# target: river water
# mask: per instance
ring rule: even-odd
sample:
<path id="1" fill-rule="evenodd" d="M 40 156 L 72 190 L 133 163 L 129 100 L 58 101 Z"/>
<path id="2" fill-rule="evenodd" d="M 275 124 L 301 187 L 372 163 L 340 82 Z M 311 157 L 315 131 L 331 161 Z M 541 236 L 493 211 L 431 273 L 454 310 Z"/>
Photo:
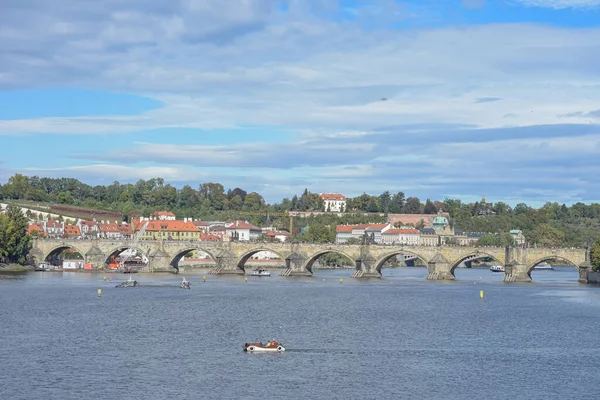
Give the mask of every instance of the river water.
<path id="1" fill-rule="evenodd" d="M 311 278 L 254 278 L 210 276 L 203 282 L 201 273 L 183 273 L 193 283 L 190 291 L 175 287 L 182 277 L 164 274 L 138 274 L 133 276 L 146 287 L 114 288 L 127 275 L 109 274 L 105 283 L 101 274 L 71 273 L 32 273 L 24 275 L 0 275 L 0 399 L 457 399 L 599 399 L 598 370 L 600 366 L 600 288 L 578 284 L 575 268 L 533 272 L 534 284 L 503 284 L 501 275 L 482 269 L 456 270 L 456 282 L 426 282 L 426 268 L 386 269 L 383 280 L 353 280 L 348 270 L 320 270 Z M 244 342 L 275 338 L 289 349 L 280 354 L 247 354 L 241 350 Z"/>

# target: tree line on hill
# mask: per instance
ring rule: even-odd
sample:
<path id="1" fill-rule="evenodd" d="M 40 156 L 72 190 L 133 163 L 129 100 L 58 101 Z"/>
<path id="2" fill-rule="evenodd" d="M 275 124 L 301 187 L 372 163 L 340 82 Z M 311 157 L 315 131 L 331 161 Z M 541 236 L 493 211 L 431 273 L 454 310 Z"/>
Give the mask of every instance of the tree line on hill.
<path id="1" fill-rule="evenodd" d="M 323 211 L 323 202 L 320 196 L 306 189 L 302 194 L 282 199 L 280 203 L 268 204 L 258 192 L 248 192 L 240 188 L 226 190 L 222 184 L 212 182 L 200 184 L 197 188 L 187 185 L 179 189 L 159 178 L 140 180 L 133 184 L 122 184 L 116 181 L 106 186 L 91 186 L 72 178 L 49 178 L 16 174 L 0 187 L 0 198 L 24 201 L 57 203 L 94 209 L 118 211 L 127 219 L 137 215 L 150 215 L 152 211 L 167 210 L 174 212 L 178 218 L 189 217 L 207 220 L 223 220 L 229 218 L 244 218 L 257 225 L 271 221 L 277 228 L 287 228 L 289 221 L 285 218 L 267 214 L 288 211 Z M 432 200 L 428 199 L 423 203 L 418 197 L 407 197 L 400 191 L 393 193 L 387 191 L 377 196 L 364 193 L 354 198 L 347 198 L 345 212 L 340 216 L 330 214 L 316 215 L 305 218 L 295 218 L 294 224 L 297 229 L 308 227 L 321 239 L 335 237 L 335 226 L 341 224 L 371 223 L 384 222 L 388 213 L 425 214 L 434 214 L 441 210 L 450 213 L 450 225 L 465 232 L 482 232 L 491 234 L 482 238 L 482 244 L 503 245 L 508 239 L 507 233 L 513 229 L 521 229 L 529 242 L 542 246 L 561 246 L 588 247 L 600 236 L 600 204 L 589 204 L 577 203 L 569 206 L 549 202 L 539 209 L 535 209 L 522 203 L 512 207 L 502 202 L 491 203 L 484 201 L 465 204 L 459 199 Z M 322 226 L 330 230 L 328 235 L 323 234 Z M 258 215 L 243 215 L 239 212 L 250 212 Z"/>

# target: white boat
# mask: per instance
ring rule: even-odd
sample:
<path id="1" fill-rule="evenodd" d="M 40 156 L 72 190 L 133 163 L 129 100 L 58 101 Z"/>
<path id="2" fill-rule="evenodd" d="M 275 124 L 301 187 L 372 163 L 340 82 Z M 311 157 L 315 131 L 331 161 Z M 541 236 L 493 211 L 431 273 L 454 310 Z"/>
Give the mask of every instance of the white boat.
<path id="1" fill-rule="evenodd" d="M 255 269 L 251 272 L 251 276 L 269 276 L 271 275 L 270 271 L 260 268 L 256 269 Z"/>
<path id="2" fill-rule="evenodd" d="M 544 261 L 538 264 L 534 267 L 534 270 L 552 270 L 554 269 L 553 266 L 548 263 Z"/>
<path id="3" fill-rule="evenodd" d="M 244 351 L 251 352 L 281 352 L 285 351 L 285 347 L 281 344 L 275 341 L 266 343 L 268 344 L 266 346 L 259 342 L 249 343 L 244 344 Z"/>
<path id="4" fill-rule="evenodd" d="M 505 272 L 505 270 L 503 266 L 498 264 L 499 265 L 494 265 L 490 266 L 490 271 L 493 272 Z"/>
<path id="5" fill-rule="evenodd" d="M 186 277 L 183 277 L 183 279 L 181 283 L 180 282 L 180 287 L 186 289 L 190 289 L 191 285 L 191 283 L 184 278 Z"/>

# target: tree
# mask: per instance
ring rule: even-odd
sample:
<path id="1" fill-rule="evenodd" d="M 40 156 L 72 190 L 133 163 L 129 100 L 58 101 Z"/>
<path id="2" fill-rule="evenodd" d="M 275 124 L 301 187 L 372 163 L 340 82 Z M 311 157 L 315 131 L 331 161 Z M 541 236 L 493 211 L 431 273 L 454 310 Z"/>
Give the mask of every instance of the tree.
<path id="1" fill-rule="evenodd" d="M 389 208 L 389 212 L 392 213 L 402 213 L 405 203 L 405 196 L 403 192 L 398 192 L 392 196 Z"/>
<path id="2" fill-rule="evenodd" d="M 591 259 L 590 261 L 592 265 L 593 270 L 596 271 L 600 271 L 600 236 L 595 242 L 592 247 L 591 250 Z"/>
<path id="3" fill-rule="evenodd" d="M 308 227 L 308 229 L 304 232 L 303 236 L 303 240 L 307 242 L 316 243 L 332 243 L 335 239 L 335 232 L 325 225 L 316 224 Z"/>
<path id="4" fill-rule="evenodd" d="M 31 238 L 27 233 L 28 223 L 27 219 L 22 213 L 19 207 L 9 204 L 6 215 L 0 215 L 0 262 L 4 261 L 22 264 L 26 262 L 30 247 Z"/>
<path id="5" fill-rule="evenodd" d="M 436 208 L 430 199 L 427 199 L 424 208 L 424 213 L 427 214 L 435 214 L 437 213 L 437 209 Z"/>
<path id="6" fill-rule="evenodd" d="M 562 245 L 565 238 L 565 234 L 560 230 L 556 228 L 549 224 L 540 224 L 533 229 L 528 237 L 527 236 L 528 241 L 536 244 L 541 247 L 553 247 Z"/>
<path id="7" fill-rule="evenodd" d="M 421 214 L 423 210 L 423 206 L 419 199 L 415 197 L 409 197 L 406 201 L 406 203 L 404 207 L 404 212 L 410 214 Z"/>
<path id="8" fill-rule="evenodd" d="M 240 195 L 235 194 L 231 199 L 229 203 L 229 208 L 232 210 L 241 210 L 243 206 L 243 200 Z"/>
<path id="9" fill-rule="evenodd" d="M 382 212 L 386 214 L 390 212 L 391 198 L 390 192 L 388 191 L 384 191 L 379 197 L 379 201 L 380 207 Z"/>

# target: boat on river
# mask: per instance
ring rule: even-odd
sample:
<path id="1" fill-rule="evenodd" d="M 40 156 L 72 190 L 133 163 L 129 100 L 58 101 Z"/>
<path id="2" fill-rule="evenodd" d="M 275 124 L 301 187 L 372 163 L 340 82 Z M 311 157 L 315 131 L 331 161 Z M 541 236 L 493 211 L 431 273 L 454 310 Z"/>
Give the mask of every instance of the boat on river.
<path id="1" fill-rule="evenodd" d="M 271 275 L 270 271 L 267 270 L 262 268 L 256 268 L 251 272 L 251 276 L 269 276 Z"/>
<path id="2" fill-rule="evenodd" d="M 118 288 L 129 287 L 134 287 L 138 285 L 137 281 L 132 279 L 131 275 L 128 280 L 122 282 L 115 286 Z"/>
<path id="3" fill-rule="evenodd" d="M 244 351 L 251 352 L 281 352 L 285 351 L 285 347 L 280 343 L 274 340 L 270 341 L 265 345 L 260 342 L 245 343 L 244 347 Z"/>
<path id="4" fill-rule="evenodd" d="M 503 266 L 498 264 L 494 265 L 491 265 L 490 267 L 490 271 L 493 272 L 505 272 L 505 270 Z"/>
<path id="5" fill-rule="evenodd" d="M 545 261 L 538 264 L 534 267 L 534 270 L 554 270 L 553 266 Z"/>
<path id="6" fill-rule="evenodd" d="M 184 278 L 186 277 L 183 277 L 183 279 L 181 283 L 180 282 L 180 287 L 186 289 L 190 289 L 191 287 L 191 283 Z"/>

